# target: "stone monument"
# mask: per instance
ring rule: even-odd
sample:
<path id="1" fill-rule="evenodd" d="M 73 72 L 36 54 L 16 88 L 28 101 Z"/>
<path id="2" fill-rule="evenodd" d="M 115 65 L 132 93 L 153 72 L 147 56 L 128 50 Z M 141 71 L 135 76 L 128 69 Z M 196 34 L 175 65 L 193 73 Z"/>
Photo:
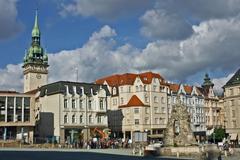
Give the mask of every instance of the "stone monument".
<path id="1" fill-rule="evenodd" d="M 189 146 L 195 143 L 196 143 L 193 133 L 190 126 L 190 115 L 187 110 L 187 107 L 180 101 L 179 97 L 177 97 L 177 101 L 175 105 L 173 105 L 171 116 L 168 121 L 167 127 L 164 133 L 164 145 L 167 146 Z"/>

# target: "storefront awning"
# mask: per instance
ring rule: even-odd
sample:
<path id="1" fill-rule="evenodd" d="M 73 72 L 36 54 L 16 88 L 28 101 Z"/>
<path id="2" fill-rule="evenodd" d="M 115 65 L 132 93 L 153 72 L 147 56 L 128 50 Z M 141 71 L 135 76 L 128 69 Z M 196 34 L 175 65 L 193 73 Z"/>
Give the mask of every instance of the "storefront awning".
<path id="1" fill-rule="evenodd" d="M 151 134 L 153 135 L 148 135 L 149 138 L 163 138 L 165 136 L 162 134 Z"/>
<path id="2" fill-rule="evenodd" d="M 230 136 L 230 140 L 236 140 L 238 136 L 238 134 L 236 133 L 230 133 L 229 136 Z"/>

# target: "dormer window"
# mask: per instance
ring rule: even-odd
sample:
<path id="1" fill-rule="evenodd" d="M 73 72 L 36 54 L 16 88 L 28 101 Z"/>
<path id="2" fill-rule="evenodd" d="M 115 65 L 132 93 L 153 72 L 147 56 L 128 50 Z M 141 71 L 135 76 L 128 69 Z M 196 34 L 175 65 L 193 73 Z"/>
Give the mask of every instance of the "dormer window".
<path id="1" fill-rule="evenodd" d="M 144 77 L 144 80 L 147 81 L 147 77 Z"/>
<path id="2" fill-rule="evenodd" d="M 116 87 L 113 87 L 113 95 L 116 95 L 117 94 Z"/>

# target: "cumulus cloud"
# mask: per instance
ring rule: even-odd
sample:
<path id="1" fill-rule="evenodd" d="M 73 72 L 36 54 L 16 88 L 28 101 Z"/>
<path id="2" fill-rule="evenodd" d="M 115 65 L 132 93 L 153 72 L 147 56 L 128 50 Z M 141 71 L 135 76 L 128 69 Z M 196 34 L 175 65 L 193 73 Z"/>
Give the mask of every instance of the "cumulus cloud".
<path id="1" fill-rule="evenodd" d="M 142 22 L 142 26 L 140 30 L 141 34 L 148 38 L 153 39 L 171 39 L 169 40 L 183 39 L 189 37 L 192 33 L 192 24 L 195 24 L 214 19 L 222 19 L 231 18 L 239 15 L 240 11 L 240 1 L 238 0 L 193 0 L 195 1 L 189 0 L 183 0 L 179 1 L 173 0 L 161 0 L 156 2 L 154 8 L 146 11 L 144 15 L 140 19 L 141 24 Z"/>
<path id="2" fill-rule="evenodd" d="M 107 20 L 112 20 L 120 16 L 134 14 L 146 8 L 152 4 L 151 2 L 144 0 L 74 0 L 69 3 L 65 4 L 62 4 L 62 10 L 60 11 L 60 15 L 64 16 L 73 15 L 80 15 L 84 17 L 88 17 L 92 16 L 100 19 Z"/>
<path id="3" fill-rule="evenodd" d="M 137 54 L 138 50 L 132 46 L 128 44 L 115 48 L 116 44 L 115 40 L 113 38 L 116 34 L 115 30 L 107 26 L 103 26 L 98 32 L 94 32 L 86 44 L 83 45 L 83 47 L 73 50 L 66 51 L 62 51 L 59 53 L 51 54 L 49 55 L 50 63 L 50 77 L 49 81 L 51 82 L 59 80 L 71 80 L 76 81 L 77 75 L 77 71 L 78 73 L 79 81 L 94 82 L 96 78 L 116 72 L 122 72 L 131 70 L 131 63 L 129 63 L 129 58 Z"/>
<path id="4" fill-rule="evenodd" d="M 1 0 L 0 3 L 0 27 L 1 25 L 0 34 L 0 40 L 3 40 L 13 36 L 20 32 L 22 29 L 22 25 L 21 23 L 17 21 L 17 7 L 16 9 L 17 0 Z"/>
<path id="5" fill-rule="evenodd" d="M 0 82 L 0 89 L 3 90 L 13 90 L 22 91 L 23 85 L 23 81 L 22 76 L 23 78 L 22 71 L 22 64 L 18 64 L 16 65 L 12 64 L 8 64 L 5 69 L 0 69 L 0 73 L 1 77 Z"/>
<path id="6" fill-rule="evenodd" d="M 150 38 L 159 39 L 157 38 L 164 39 L 172 39 L 176 40 L 180 39 L 184 39 L 192 34 L 192 28 L 190 24 L 180 16 L 178 14 L 170 13 L 164 10 L 154 9 L 150 10 L 148 10 L 140 19 L 140 20 L 142 24 L 142 28 L 140 29 L 141 33 L 142 34 L 147 37 Z"/>
<path id="7" fill-rule="evenodd" d="M 240 25 L 240 17 L 234 17 L 236 18 L 212 20 L 200 23 L 200 25 L 193 27 L 193 34 L 188 38 L 184 40 L 170 41 L 172 40 L 160 40 L 149 43 L 142 49 L 135 47 L 130 44 L 117 45 L 117 41 L 115 39 L 117 33 L 114 29 L 107 25 L 92 34 L 86 43 L 82 47 L 72 50 L 66 50 L 55 53 L 49 54 L 49 82 L 61 80 L 77 81 L 77 76 L 79 81 L 91 82 L 100 77 L 116 73 L 150 71 L 158 72 L 164 76 L 167 80 L 178 80 L 184 82 L 193 75 L 208 70 L 212 72 L 221 70 L 226 72 L 231 71 L 239 67 L 239 53 L 240 47 L 238 43 L 240 39 L 240 35 L 239 31 Z M 13 66 L 11 65 L 0 71 L 3 76 L 1 86 L 17 85 L 13 87 L 20 87 L 21 84 L 17 84 L 7 80 L 10 79 L 19 80 L 22 82 L 21 77 L 22 71 L 20 65 Z M 216 86 L 220 86 L 226 82 L 222 79 L 214 80 Z M 10 77 L 15 75 L 17 77 Z M 17 67 L 13 69 L 12 67 Z"/>

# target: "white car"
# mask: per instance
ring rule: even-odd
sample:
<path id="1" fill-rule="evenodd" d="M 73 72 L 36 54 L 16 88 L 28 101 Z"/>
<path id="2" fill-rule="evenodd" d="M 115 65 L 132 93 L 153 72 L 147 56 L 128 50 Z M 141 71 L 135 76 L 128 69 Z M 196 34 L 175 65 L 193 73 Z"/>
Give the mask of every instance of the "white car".
<path id="1" fill-rule="evenodd" d="M 163 146 L 163 142 L 162 141 L 158 141 L 154 143 L 153 144 L 154 147 L 158 147 L 159 148 Z"/>

